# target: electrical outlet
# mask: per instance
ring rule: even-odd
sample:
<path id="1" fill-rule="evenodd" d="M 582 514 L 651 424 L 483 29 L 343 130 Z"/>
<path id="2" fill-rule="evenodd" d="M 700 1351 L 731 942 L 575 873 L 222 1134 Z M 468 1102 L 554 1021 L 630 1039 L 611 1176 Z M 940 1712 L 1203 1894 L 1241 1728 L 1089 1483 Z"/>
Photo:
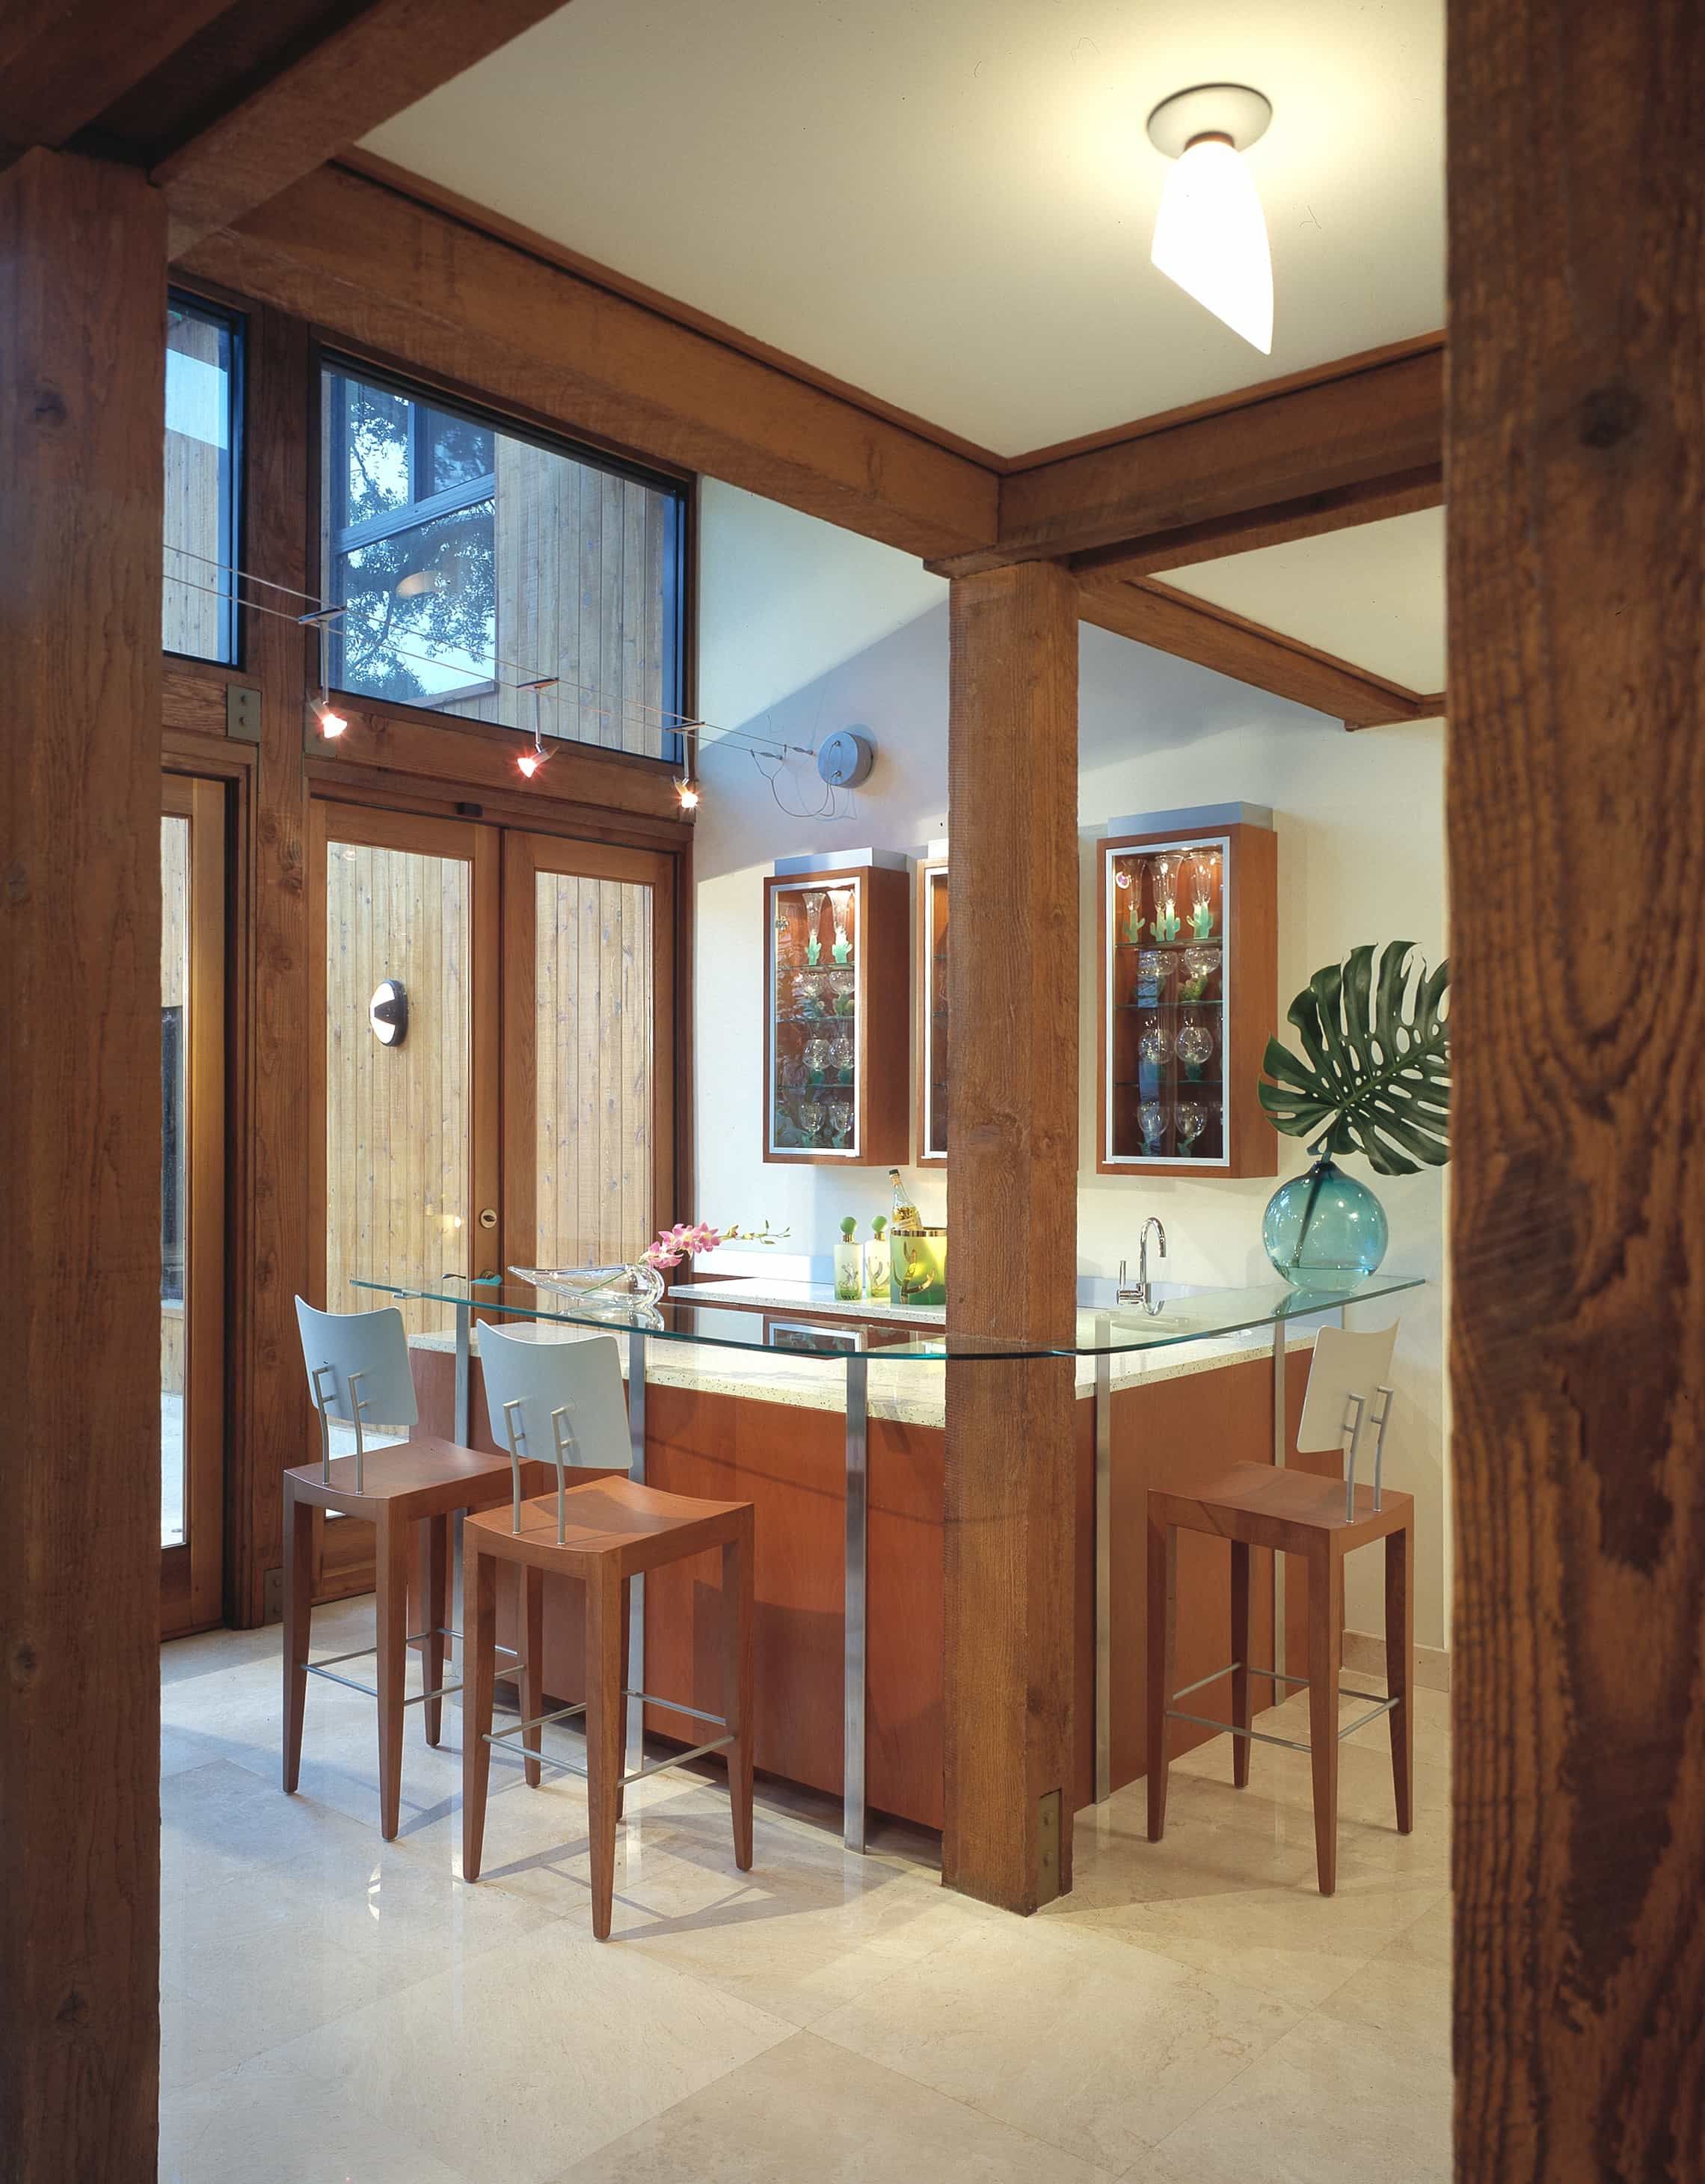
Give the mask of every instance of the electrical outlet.
<path id="1" fill-rule="evenodd" d="M 281 1622 L 283 1616 L 283 1573 L 281 1566 L 267 1568 L 264 1574 L 263 1618 L 265 1624 Z"/>

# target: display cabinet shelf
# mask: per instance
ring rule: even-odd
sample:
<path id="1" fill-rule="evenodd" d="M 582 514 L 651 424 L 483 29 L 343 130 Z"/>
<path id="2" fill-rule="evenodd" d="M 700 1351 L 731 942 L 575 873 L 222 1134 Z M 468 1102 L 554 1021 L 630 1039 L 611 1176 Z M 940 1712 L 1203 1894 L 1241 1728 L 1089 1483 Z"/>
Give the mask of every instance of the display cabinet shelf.
<path id="1" fill-rule="evenodd" d="M 1256 1088 L 1262 1054 L 1277 1024 L 1276 838 L 1268 822 L 1239 816 L 1190 827 L 1169 826 L 1163 814 L 1140 832 L 1123 830 L 1101 844 L 1100 1173 L 1252 1177 L 1277 1173 L 1277 1137 L 1261 1109 Z"/>
<path id="2" fill-rule="evenodd" d="M 906 1162 L 910 1015 L 903 1002 L 907 956 L 908 878 L 902 860 L 883 861 L 877 852 L 862 852 L 810 869 L 783 871 L 766 880 L 764 1160 L 780 1164 L 899 1165 Z"/>
<path id="3" fill-rule="evenodd" d="M 944 1167 L 947 1156 L 947 1095 L 950 1022 L 947 983 L 949 956 L 949 868 L 944 850 L 939 849 L 919 861 L 917 876 L 917 956 L 918 1074 L 917 1101 L 917 1165 Z"/>

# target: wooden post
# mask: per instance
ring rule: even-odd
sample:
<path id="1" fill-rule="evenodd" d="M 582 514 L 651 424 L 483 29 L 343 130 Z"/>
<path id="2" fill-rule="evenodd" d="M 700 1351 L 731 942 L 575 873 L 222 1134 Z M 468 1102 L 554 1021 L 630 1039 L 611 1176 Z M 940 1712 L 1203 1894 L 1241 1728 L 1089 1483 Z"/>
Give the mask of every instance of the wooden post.
<path id="1" fill-rule="evenodd" d="M 159 851 L 165 227 L 164 203 L 139 174 L 36 148 L 0 176 L 0 687 L 6 690 L 0 898 L 0 1132 L 7 1276 L 0 1292 L 8 1417 L 0 1544 L 0 1778 L 5 1872 L 0 1892 L 0 2163 L 10 2184 L 86 2176 L 137 2184 L 154 2176 L 158 2100 L 160 1137 Z"/>
<path id="2" fill-rule="evenodd" d="M 1078 1068 L 1077 601 L 1075 580 L 1056 565 L 1032 563 L 953 580 L 950 606 L 950 1076 L 949 1325 L 965 1334 L 1069 1339 L 1075 1313 Z M 1056 1889 L 1042 1871 L 1042 1800 L 1058 1792 L 1059 1889 L 1071 1883 L 1074 1370 L 1061 1362 L 950 1364 L 947 1371 L 944 1878 L 950 1886 L 1016 1911 L 1032 1911 Z"/>
<path id="3" fill-rule="evenodd" d="M 1450 379 L 1447 425 L 1451 724 L 1447 802 L 1455 974 L 1451 1352 L 1457 1592 L 1454 1634 L 1457 2173 L 1466 2180 L 1697 2179 L 1705 2075 L 1705 13 L 1694 0 L 1451 0 L 1449 31 Z"/>

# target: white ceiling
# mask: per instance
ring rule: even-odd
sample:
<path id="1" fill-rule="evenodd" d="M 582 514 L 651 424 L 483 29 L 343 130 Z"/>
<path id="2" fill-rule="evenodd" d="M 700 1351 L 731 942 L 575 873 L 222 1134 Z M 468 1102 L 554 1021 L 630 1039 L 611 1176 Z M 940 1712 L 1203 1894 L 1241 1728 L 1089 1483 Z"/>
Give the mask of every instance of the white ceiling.
<path id="1" fill-rule="evenodd" d="M 1446 686 L 1445 511 L 1433 509 L 1160 574 L 1156 579 L 1356 664 L 1420 694 L 1442 691 Z"/>
<path id="2" fill-rule="evenodd" d="M 373 134 L 365 148 L 999 454 L 1019 454 L 1439 326 L 1444 309 L 1442 0 L 574 0 L 572 4 Z M 1143 123 L 1157 100 L 1193 83 L 1228 79 L 1252 82 L 1273 102 L 1273 126 L 1247 156 L 1263 198 L 1274 254 L 1274 350 L 1265 359 L 1149 266 L 1147 247 L 1167 163 L 1148 145 Z"/>

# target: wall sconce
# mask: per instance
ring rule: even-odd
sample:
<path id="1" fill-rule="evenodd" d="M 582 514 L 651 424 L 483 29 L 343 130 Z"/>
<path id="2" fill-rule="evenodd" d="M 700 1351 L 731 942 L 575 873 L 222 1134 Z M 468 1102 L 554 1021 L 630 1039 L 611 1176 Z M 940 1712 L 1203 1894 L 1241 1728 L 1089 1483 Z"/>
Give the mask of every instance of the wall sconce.
<path id="1" fill-rule="evenodd" d="M 400 1046 L 407 1034 L 409 1008 L 405 989 L 399 981 L 386 979 L 375 989 L 370 1005 L 370 1025 L 379 1044 L 388 1048 Z"/>

